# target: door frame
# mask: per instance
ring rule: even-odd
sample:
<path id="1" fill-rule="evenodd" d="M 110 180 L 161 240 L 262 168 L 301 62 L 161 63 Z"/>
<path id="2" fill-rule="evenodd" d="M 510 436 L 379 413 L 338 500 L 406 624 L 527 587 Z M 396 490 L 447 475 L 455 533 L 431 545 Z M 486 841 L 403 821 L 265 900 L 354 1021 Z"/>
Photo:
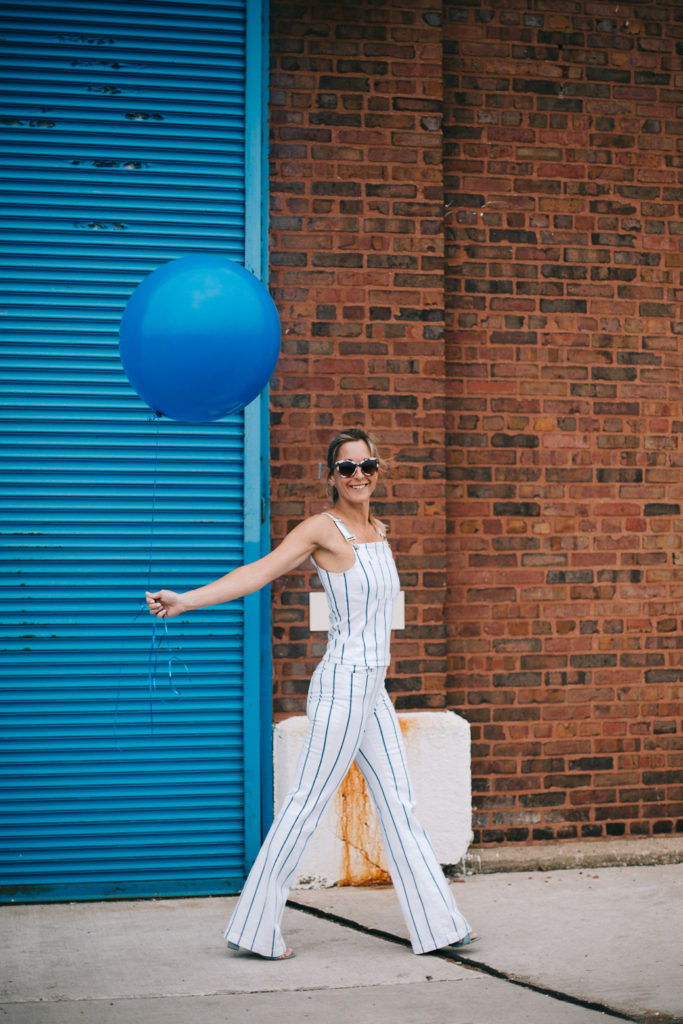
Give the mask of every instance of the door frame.
<path id="1" fill-rule="evenodd" d="M 244 598 L 244 804 L 245 876 L 253 863 L 273 816 L 272 778 L 272 676 L 270 586 Z M 246 0 L 245 179 L 245 266 L 267 286 L 268 280 L 268 71 L 269 37 L 268 5 L 266 0 Z M 260 557 L 270 549 L 269 482 L 269 390 L 267 385 L 260 395 L 245 409 L 244 494 L 244 560 L 248 563 Z"/>

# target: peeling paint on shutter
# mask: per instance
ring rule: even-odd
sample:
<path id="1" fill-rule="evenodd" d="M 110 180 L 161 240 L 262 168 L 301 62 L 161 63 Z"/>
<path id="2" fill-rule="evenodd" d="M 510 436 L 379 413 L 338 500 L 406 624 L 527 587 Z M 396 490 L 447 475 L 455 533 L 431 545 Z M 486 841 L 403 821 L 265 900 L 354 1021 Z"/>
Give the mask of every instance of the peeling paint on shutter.
<path id="1" fill-rule="evenodd" d="M 243 561 L 245 415 L 201 426 L 153 420 L 123 375 L 118 355 L 118 323 L 127 298 L 142 278 L 166 260 L 194 252 L 219 251 L 245 262 L 245 3 L 217 0 L 212 3 L 20 0 L 2 13 L 3 65 L 2 288 L 3 569 L 0 596 L 5 638 L 2 644 L 2 892 L 5 900 L 228 892 L 238 889 L 244 877 L 244 609 L 242 601 L 169 622 L 170 645 L 178 651 L 170 687 L 164 646 L 150 687 L 149 666 L 151 619 L 138 611 L 148 580 L 183 590 L 207 581 Z"/>

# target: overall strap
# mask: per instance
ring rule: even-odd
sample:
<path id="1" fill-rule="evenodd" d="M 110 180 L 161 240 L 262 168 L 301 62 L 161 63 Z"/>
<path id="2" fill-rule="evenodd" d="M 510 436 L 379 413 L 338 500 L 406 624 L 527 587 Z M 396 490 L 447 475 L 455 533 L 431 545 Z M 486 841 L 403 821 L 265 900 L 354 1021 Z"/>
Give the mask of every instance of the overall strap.
<path id="1" fill-rule="evenodd" d="M 347 528 L 343 522 L 329 512 L 324 512 L 337 526 L 342 533 L 346 540 L 350 542 L 355 548 L 357 544 L 355 536 L 349 532 Z M 387 538 L 386 534 L 375 522 L 374 527 L 378 535 L 382 541 L 386 542 Z"/>
<path id="2" fill-rule="evenodd" d="M 358 546 L 355 537 L 348 529 L 342 521 L 330 513 L 325 511 L 323 514 L 327 515 L 336 525 L 346 540 L 355 548 Z"/>

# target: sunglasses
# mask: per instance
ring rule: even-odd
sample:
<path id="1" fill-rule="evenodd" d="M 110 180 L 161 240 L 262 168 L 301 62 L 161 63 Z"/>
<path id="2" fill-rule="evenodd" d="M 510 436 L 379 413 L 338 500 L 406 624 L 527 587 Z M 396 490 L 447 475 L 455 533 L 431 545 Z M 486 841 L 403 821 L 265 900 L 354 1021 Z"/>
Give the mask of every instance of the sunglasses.
<path id="1" fill-rule="evenodd" d="M 358 463 L 348 459 L 337 461 L 333 466 L 333 470 L 336 470 L 342 478 L 352 478 L 359 467 L 364 476 L 374 476 L 378 471 L 380 461 L 376 458 L 367 458 Z"/>

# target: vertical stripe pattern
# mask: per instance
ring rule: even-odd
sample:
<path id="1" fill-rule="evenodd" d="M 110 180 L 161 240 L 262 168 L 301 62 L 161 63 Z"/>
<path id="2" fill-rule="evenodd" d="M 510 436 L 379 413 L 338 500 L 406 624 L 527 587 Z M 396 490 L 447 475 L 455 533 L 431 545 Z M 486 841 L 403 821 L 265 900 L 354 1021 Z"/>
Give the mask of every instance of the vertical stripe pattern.
<path id="1" fill-rule="evenodd" d="M 391 611 L 398 589 L 398 578 L 388 543 L 355 544 L 355 565 L 345 573 L 329 573 L 317 567 L 330 607 L 330 626 L 327 652 L 312 676 L 307 702 L 308 728 L 295 773 L 295 782 L 286 796 L 248 878 L 225 934 L 229 943 L 271 958 L 282 955 L 287 947 L 281 931 L 282 914 L 295 872 L 314 832 L 354 760 L 363 772 L 376 809 L 392 878 L 415 953 L 425 953 L 457 941 L 469 934 L 469 925 L 457 907 L 426 834 L 414 816 L 412 793 L 398 720 L 384 685 L 388 660 Z M 347 540 L 354 541 L 342 522 L 334 519 Z"/>
<path id="2" fill-rule="evenodd" d="M 390 662 L 390 640 L 393 605 L 400 591 L 400 583 L 389 545 L 384 541 L 357 545 L 342 520 L 331 517 L 346 539 L 353 544 L 356 558 L 352 567 L 343 573 L 328 572 L 316 564 L 316 568 L 327 597 L 330 613 L 330 621 L 326 657 L 331 661 L 368 667 L 388 666 Z"/>

